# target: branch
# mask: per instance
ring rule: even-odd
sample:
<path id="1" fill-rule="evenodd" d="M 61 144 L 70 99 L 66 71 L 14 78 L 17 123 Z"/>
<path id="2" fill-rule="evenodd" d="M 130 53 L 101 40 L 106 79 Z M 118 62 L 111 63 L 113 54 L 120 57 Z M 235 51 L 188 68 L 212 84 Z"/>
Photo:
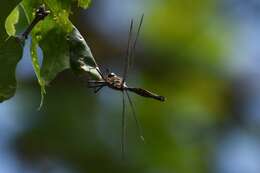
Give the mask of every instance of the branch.
<path id="1" fill-rule="evenodd" d="M 50 14 L 50 12 L 48 9 L 47 11 L 44 4 L 42 5 L 36 10 L 36 14 L 34 19 L 28 27 L 24 32 L 22 35 L 22 39 L 27 39 L 28 37 L 28 36 L 37 23 L 41 21 L 41 20 L 45 20 L 43 19 Z"/>

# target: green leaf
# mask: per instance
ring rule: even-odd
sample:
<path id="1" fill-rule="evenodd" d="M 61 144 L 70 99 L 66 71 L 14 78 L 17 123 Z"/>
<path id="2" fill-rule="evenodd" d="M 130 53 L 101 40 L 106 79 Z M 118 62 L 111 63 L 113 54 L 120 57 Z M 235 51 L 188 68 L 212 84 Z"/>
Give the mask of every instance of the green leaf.
<path id="1" fill-rule="evenodd" d="M 46 33 L 50 37 L 44 37 L 39 43 L 39 44 L 43 51 L 43 54 L 44 58 L 42 67 L 41 71 L 44 79 L 48 81 L 50 81 L 54 79 L 58 73 L 59 73 L 66 69 L 70 68 L 69 63 L 69 51 L 68 53 L 69 48 L 66 42 L 66 34 L 68 33 L 59 27 L 56 27 Z"/>
<path id="2" fill-rule="evenodd" d="M 19 12 L 18 7 L 16 7 L 7 18 L 6 20 L 5 27 L 7 32 L 9 36 L 15 36 L 16 34 L 16 30 L 15 26 L 18 22 L 19 16 Z"/>
<path id="3" fill-rule="evenodd" d="M 5 22 L 7 17 L 14 8 L 19 2 L 19 0 L 3 0 L 1 1 L 0 12 L 0 102 L 4 101 L 10 98 L 14 95 L 16 88 L 16 84 L 15 71 L 17 63 L 18 63 L 22 56 L 22 47 L 20 42 L 14 37 L 10 37 L 8 40 L 8 35 L 6 32 L 5 26 Z"/>
<path id="4" fill-rule="evenodd" d="M 71 68 L 78 74 L 86 73 L 90 74 L 92 78 L 99 80 L 103 79 L 102 78 L 98 71 L 99 69 L 91 52 L 91 51 L 86 42 L 78 30 L 74 27 L 73 31 L 70 34 L 68 38 L 69 47 L 70 53 L 70 60 Z"/>
<path id="5" fill-rule="evenodd" d="M 38 82 L 41 88 L 41 100 L 40 104 L 39 109 L 41 108 L 43 104 L 44 96 L 46 94 L 45 87 L 45 81 L 43 80 L 41 75 L 39 62 L 37 50 L 37 44 L 35 39 L 32 39 L 31 46 L 31 55 L 32 63 L 36 76 L 38 80 Z"/>
<path id="6" fill-rule="evenodd" d="M 29 22 L 27 18 L 23 8 L 22 5 L 18 5 L 10 14 L 7 18 L 5 23 L 5 27 L 6 31 L 9 36 L 17 36 L 23 32 L 25 28 L 29 25 Z"/>
<path id="7" fill-rule="evenodd" d="M 10 13 L 16 6 L 20 1 L 21 0 L 1 0 L 0 11 L 0 45 L 3 44 L 4 40 L 6 40 L 8 36 L 5 29 L 5 22 L 7 17 Z"/>
<path id="8" fill-rule="evenodd" d="M 15 70 L 18 62 L 20 61 L 22 53 L 22 47 L 19 43 L 18 39 L 14 37 L 10 37 L 7 41 L 4 42 L 4 44 L 1 44 L 0 49 L 0 102 L 1 102 L 10 98 L 15 94 L 16 86 Z"/>

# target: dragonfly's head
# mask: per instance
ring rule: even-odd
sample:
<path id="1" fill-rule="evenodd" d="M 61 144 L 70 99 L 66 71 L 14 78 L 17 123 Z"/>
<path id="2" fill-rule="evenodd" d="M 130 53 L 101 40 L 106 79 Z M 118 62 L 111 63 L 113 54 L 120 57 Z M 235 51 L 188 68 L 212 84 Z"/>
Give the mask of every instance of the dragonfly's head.
<path id="1" fill-rule="evenodd" d="M 116 77 L 116 74 L 114 73 L 109 73 L 108 76 L 109 78 Z"/>
<path id="2" fill-rule="evenodd" d="M 124 84 L 122 84 L 123 82 L 122 78 L 119 76 L 118 76 L 114 73 L 109 73 L 105 78 L 106 85 L 111 88 L 114 89 L 119 90 L 123 90 L 124 87 L 126 87 L 125 81 Z"/>

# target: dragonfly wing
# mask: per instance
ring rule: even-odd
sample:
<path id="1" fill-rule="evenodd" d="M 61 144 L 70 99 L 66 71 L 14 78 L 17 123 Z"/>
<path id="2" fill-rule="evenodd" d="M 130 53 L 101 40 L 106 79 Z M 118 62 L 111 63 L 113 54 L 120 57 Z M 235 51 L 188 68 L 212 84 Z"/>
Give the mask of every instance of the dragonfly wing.
<path id="1" fill-rule="evenodd" d="M 142 16 L 139 24 L 137 33 L 135 39 L 133 43 L 132 48 L 130 51 L 129 60 L 129 66 L 132 67 L 134 62 L 134 56 L 136 48 L 137 43 L 139 38 L 142 25 L 143 24 L 144 14 Z"/>
<path id="2" fill-rule="evenodd" d="M 124 65 L 123 80 L 122 85 L 123 85 L 126 79 L 129 68 L 130 58 L 131 52 L 130 54 L 131 50 L 131 43 L 132 39 L 133 25 L 133 18 L 131 21 L 129 32 L 127 47 L 126 52 Z"/>
<path id="3" fill-rule="evenodd" d="M 142 129 L 141 124 L 138 119 L 136 115 L 136 114 L 135 110 L 134 105 L 131 98 L 129 93 L 127 92 L 129 91 L 125 91 L 130 105 L 132 110 L 134 120 L 135 120 L 139 135 L 140 139 L 144 142 L 145 141 Z"/>
<path id="4" fill-rule="evenodd" d="M 124 90 L 122 93 L 122 102 L 123 106 L 122 111 L 122 126 L 121 141 L 121 149 L 122 159 L 124 159 L 125 154 L 126 138 L 126 114 L 125 116 L 126 112 L 126 108 L 125 95 Z"/>

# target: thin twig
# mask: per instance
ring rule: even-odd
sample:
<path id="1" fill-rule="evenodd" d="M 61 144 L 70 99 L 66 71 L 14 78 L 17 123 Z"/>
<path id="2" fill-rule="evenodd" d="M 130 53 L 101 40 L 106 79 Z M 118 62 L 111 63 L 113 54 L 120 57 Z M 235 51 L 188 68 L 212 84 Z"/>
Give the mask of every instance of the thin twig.
<path id="1" fill-rule="evenodd" d="M 38 23 L 42 20 L 44 20 L 44 18 L 50 14 L 50 12 L 48 9 L 47 11 L 44 4 L 42 5 L 36 10 L 36 14 L 34 19 L 24 32 L 23 31 L 22 37 L 23 39 L 27 39 L 28 37 L 28 36 L 37 23 Z"/>

